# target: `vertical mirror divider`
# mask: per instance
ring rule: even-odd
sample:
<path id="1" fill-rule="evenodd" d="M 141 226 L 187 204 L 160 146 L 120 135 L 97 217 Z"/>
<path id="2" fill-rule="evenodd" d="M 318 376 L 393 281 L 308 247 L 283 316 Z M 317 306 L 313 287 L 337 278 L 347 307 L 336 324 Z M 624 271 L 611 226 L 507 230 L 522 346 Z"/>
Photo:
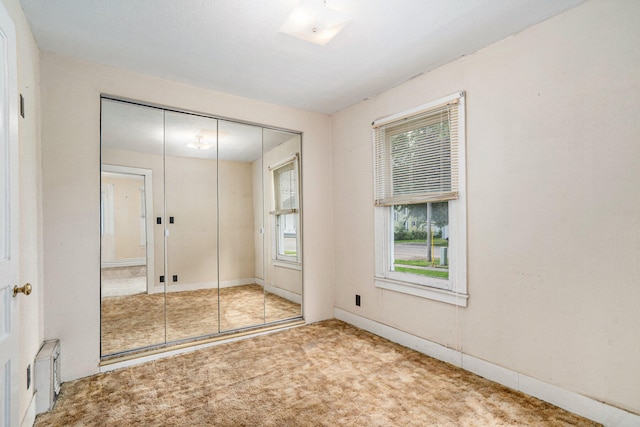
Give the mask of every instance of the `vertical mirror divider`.
<path id="1" fill-rule="evenodd" d="M 162 110 L 163 123 L 162 128 L 162 159 L 163 181 L 163 200 L 161 216 L 161 220 L 163 240 L 163 270 L 162 275 L 164 278 L 163 286 L 164 300 L 164 314 L 163 318 L 164 322 L 164 343 L 168 343 L 168 336 L 167 332 L 168 328 L 167 298 L 168 272 L 168 243 L 166 214 L 167 210 L 167 204 L 166 191 L 167 187 L 166 178 L 167 177 L 166 168 L 166 110 Z"/>
<path id="2" fill-rule="evenodd" d="M 303 247 L 304 241 L 303 232 L 304 228 L 303 219 L 303 213 L 304 209 L 303 204 L 303 187 L 302 172 L 303 168 L 302 159 L 303 161 L 302 150 L 303 146 L 302 141 L 302 134 L 299 134 L 298 156 L 297 184 L 298 202 L 298 239 L 297 243 L 298 253 L 298 260 L 301 268 L 300 275 L 300 300 L 299 304 L 300 316 L 304 317 L 304 309 L 303 274 L 304 270 L 303 266 L 304 252 Z"/>
<path id="3" fill-rule="evenodd" d="M 264 187 L 265 189 L 264 176 L 264 170 L 265 138 L 265 128 L 261 127 L 261 148 L 260 169 L 261 179 L 260 183 L 261 193 L 260 207 L 261 205 L 260 214 L 261 218 L 260 223 L 259 235 L 261 240 L 261 252 L 262 256 L 260 257 L 262 276 L 263 300 L 263 317 L 264 323 L 267 323 L 267 298 L 265 270 L 265 260 L 267 252 L 265 246 L 265 194 Z"/>
<path id="4" fill-rule="evenodd" d="M 220 258 L 220 181 L 220 152 L 219 148 L 220 136 L 220 121 L 216 120 L 216 143 L 215 147 L 216 153 L 216 227 L 216 261 L 217 265 L 216 269 L 217 291 L 216 295 L 217 299 L 217 332 L 220 333 L 222 329 L 222 318 L 223 306 L 221 303 L 221 299 L 220 295 L 221 291 Z"/>

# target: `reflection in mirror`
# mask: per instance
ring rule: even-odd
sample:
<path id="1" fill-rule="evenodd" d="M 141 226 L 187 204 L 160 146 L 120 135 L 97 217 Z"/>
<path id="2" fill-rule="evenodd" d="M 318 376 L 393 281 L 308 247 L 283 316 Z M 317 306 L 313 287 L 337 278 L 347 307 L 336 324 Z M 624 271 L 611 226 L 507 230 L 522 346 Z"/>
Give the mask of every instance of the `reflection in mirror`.
<path id="1" fill-rule="evenodd" d="M 166 242 L 166 261 L 167 265 L 166 304 L 167 342 L 218 333 L 218 257 L 217 240 L 218 211 L 217 180 L 218 170 L 216 148 L 218 127 L 216 119 L 171 111 L 165 111 L 165 197 L 166 209 L 165 226 L 167 231 Z"/>
<path id="2" fill-rule="evenodd" d="M 231 331 L 301 317 L 302 278 L 300 169 L 301 135 L 194 114 L 173 111 L 104 98 L 102 102 L 101 135 L 101 353 L 103 357 L 155 346 L 212 336 L 224 331 Z"/>
<path id="3" fill-rule="evenodd" d="M 264 291 L 258 280 L 257 271 L 262 271 L 263 234 L 263 203 L 262 182 L 259 172 L 262 166 L 262 129 L 255 126 L 220 120 L 218 153 L 220 233 L 219 237 L 220 299 L 220 322 L 221 330 L 229 330 L 264 324 Z"/>
<path id="4" fill-rule="evenodd" d="M 265 242 L 264 267 L 262 276 L 265 290 L 265 318 L 268 323 L 302 316 L 301 306 L 302 300 L 302 266 L 300 178 L 300 166 L 301 138 L 300 134 L 286 132 L 269 129 L 263 129 L 263 166 L 262 170 L 264 194 Z"/>
<path id="5" fill-rule="evenodd" d="M 101 355 L 107 355 L 165 342 L 164 307 L 164 285 L 156 278 L 164 271 L 164 252 L 162 230 L 154 229 L 154 217 L 163 215 L 163 171 L 162 167 L 163 135 L 163 111 L 155 109 L 102 99 L 101 143 Z"/>

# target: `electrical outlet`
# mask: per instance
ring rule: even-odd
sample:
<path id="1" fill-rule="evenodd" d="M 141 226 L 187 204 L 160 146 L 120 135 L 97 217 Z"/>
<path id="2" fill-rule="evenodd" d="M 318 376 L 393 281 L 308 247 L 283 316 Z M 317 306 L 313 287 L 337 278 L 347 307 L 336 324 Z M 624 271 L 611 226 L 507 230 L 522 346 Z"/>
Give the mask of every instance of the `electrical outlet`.
<path id="1" fill-rule="evenodd" d="M 355 302 L 356 306 L 361 306 L 361 299 L 360 295 L 355 294 L 357 295 L 355 297 Z"/>
<path id="2" fill-rule="evenodd" d="M 31 365 L 29 364 L 27 368 L 27 390 L 29 390 L 31 383 Z"/>

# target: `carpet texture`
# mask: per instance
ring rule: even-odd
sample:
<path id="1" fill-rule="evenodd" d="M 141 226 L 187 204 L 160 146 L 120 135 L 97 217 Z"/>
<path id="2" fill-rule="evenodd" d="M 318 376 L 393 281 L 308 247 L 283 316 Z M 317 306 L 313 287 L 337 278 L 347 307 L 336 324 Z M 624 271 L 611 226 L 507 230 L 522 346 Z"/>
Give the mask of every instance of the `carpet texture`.
<path id="1" fill-rule="evenodd" d="M 221 288 L 219 299 L 217 289 L 205 289 L 193 291 L 173 292 L 165 294 L 143 294 L 103 298 L 101 305 L 102 327 L 102 335 L 101 342 L 103 355 L 164 343 L 165 339 L 165 319 L 166 321 L 166 341 L 170 342 L 182 339 L 203 336 L 225 331 L 302 316 L 300 305 L 263 290 L 261 286 L 253 284 L 225 288 Z"/>
<path id="2" fill-rule="evenodd" d="M 587 426 L 597 424 L 529 396 L 519 393 L 336 320 L 329 320 L 233 343 L 225 344 L 63 384 L 61 393 L 53 411 L 37 417 L 35 426 L 407 426 Z"/>

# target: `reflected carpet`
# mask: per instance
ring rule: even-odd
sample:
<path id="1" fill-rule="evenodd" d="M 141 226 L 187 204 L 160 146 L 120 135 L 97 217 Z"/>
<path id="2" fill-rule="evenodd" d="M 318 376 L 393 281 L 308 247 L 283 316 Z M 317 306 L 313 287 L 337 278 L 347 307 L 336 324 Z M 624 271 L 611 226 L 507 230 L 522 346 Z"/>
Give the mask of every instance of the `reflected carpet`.
<path id="1" fill-rule="evenodd" d="M 141 294 L 103 298 L 101 306 L 102 326 L 102 338 L 101 342 L 103 355 L 164 343 L 166 322 L 166 338 L 167 342 L 219 333 L 218 324 L 221 331 L 225 331 L 298 317 L 302 314 L 300 305 L 263 290 L 261 286 L 254 284 L 221 288 L 219 297 L 216 289 L 203 289 L 194 291 L 172 292 L 166 294 Z"/>
<path id="2" fill-rule="evenodd" d="M 477 376 L 336 320 L 329 320 L 232 343 L 224 344 L 63 384 L 61 394 L 53 411 L 37 417 L 36 426 L 384 426 L 493 426 L 497 425 L 574 426 L 597 425 L 592 422 L 534 398 L 509 389 Z"/>

